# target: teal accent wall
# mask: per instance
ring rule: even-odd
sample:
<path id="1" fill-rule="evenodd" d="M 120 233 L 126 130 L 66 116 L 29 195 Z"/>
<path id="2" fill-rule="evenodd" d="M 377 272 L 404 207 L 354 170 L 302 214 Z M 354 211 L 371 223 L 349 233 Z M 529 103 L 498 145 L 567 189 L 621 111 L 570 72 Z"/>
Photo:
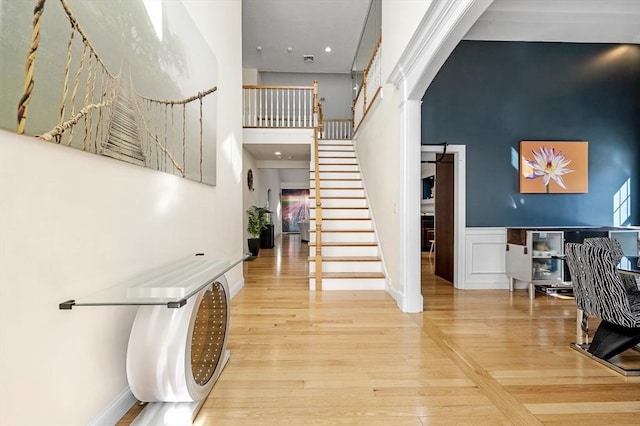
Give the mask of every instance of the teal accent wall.
<path id="1" fill-rule="evenodd" d="M 467 162 L 466 176 L 467 210 L 467 226 L 602 226 L 614 224 L 614 196 L 626 184 L 630 186 L 631 197 L 623 225 L 640 223 L 639 193 L 640 143 L 640 45 L 507 42 L 462 41 L 447 60 L 423 97 L 422 114 L 422 144 L 446 143 L 466 146 Z M 520 194 L 517 157 L 520 140 L 585 140 L 589 142 L 589 192 L 585 194 Z"/>

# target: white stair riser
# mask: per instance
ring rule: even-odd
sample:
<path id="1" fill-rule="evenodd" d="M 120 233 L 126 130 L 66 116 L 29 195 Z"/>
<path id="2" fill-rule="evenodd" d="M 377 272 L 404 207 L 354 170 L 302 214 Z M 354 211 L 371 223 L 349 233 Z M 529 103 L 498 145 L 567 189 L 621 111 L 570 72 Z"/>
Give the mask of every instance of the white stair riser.
<path id="1" fill-rule="evenodd" d="M 322 252 L 324 256 L 331 256 L 335 257 L 342 256 L 346 257 L 359 256 L 379 256 L 378 246 L 322 246 Z M 315 252 L 316 246 L 309 246 L 309 254 L 311 257 L 315 256 L 316 250 Z"/>
<path id="2" fill-rule="evenodd" d="M 320 179 L 361 179 L 361 173 L 354 173 L 332 172 L 324 172 L 320 171 Z M 315 178 L 314 172 L 310 172 L 310 179 L 312 182 Z"/>
<path id="3" fill-rule="evenodd" d="M 325 242 L 375 242 L 375 236 L 373 232 L 322 232 L 322 241 Z M 316 242 L 316 232 L 310 232 L 310 242 Z"/>
<path id="4" fill-rule="evenodd" d="M 327 158 L 328 157 L 333 158 L 337 157 L 344 158 L 350 158 L 355 159 L 355 152 L 349 151 L 342 151 L 338 150 L 334 151 L 326 150 L 319 150 L 318 155 L 319 155 L 319 159 Z"/>
<path id="5" fill-rule="evenodd" d="M 320 156 L 319 159 L 320 169 L 323 170 L 323 165 L 343 164 L 346 165 L 357 165 L 357 162 L 355 158 L 328 158 Z"/>
<path id="6" fill-rule="evenodd" d="M 368 209 L 331 209 L 323 208 L 322 215 L 324 219 L 339 218 L 352 218 L 356 219 L 365 218 L 370 218 L 369 211 Z M 310 209 L 310 218 L 315 220 L 316 214 L 316 209 Z M 325 206 L 324 203 L 323 201 L 323 206 Z"/>
<path id="7" fill-rule="evenodd" d="M 350 139 L 345 139 L 341 138 L 335 139 L 327 138 L 325 139 L 318 139 L 319 146 L 320 145 L 349 145 L 353 146 L 353 141 Z"/>
<path id="8" fill-rule="evenodd" d="M 322 261 L 322 272 L 329 272 L 382 272 L 382 266 L 380 261 L 360 261 L 356 262 L 344 261 Z M 309 273 L 315 273 L 315 261 L 311 260 L 309 264 Z"/>
<path id="9" fill-rule="evenodd" d="M 364 197 L 364 189 L 321 189 L 320 192 L 321 198 L 326 197 Z M 310 196 L 313 197 L 315 196 L 315 189 L 310 189 Z"/>
<path id="10" fill-rule="evenodd" d="M 357 207 L 367 207 L 366 201 L 367 200 L 363 198 L 351 199 L 331 198 L 321 199 L 322 203 L 322 207 L 342 207 L 346 208 Z M 311 206 L 313 209 L 315 206 L 315 199 L 310 200 Z"/>
<path id="11" fill-rule="evenodd" d="M 348 279 L 344 278 L 334 279 L 322 278 L 322 291 L 347 290 L 385 290 L 385 278 L 370 278 Z M 311 291 L 316 290 L 315 278 L 309 278 L 309 287 Z"/>
<path id="12" fill-rule="evenodd" d="M 330 165 L 324 164 L 320 164 L 320 173 L 329 172 L 333 172 L 354 171 L 359 172 L 358 164 L 334 164 Z M 311 163 L 310 169 L 313 174 L 314 164 Z"/>
<path id="13" fill-rule="evenodd" d="M 321 180 L 320 184 L 321 188 L 355 188 L 362 189 L 363 187 L 361 180 Z M 315 184 L 315 180 L 311 179 L 310 182 L 310 188 L 314 188 Z"/>
<path id="14" fill-rule="evenodd" d="M 373 230 L 372 220 L 330 220 L 323 220 L 322 225 L 322 230 L 325 231 L 342 230 L 346 231 L 353 230 Z M 310 220 L 310 229 L 316 230 L 316 220 Z"/>
<path id="15" fill-rule="evenodd" d="M 337 151 L 348 151 L 353 152 L 354 150 L 353 145 L 349 144 L 340 145 L 334 144 L 335 145 L 325 144 L 319 144 L 318 148 L 319 152 L 330 151 L 334 152 Z"/>

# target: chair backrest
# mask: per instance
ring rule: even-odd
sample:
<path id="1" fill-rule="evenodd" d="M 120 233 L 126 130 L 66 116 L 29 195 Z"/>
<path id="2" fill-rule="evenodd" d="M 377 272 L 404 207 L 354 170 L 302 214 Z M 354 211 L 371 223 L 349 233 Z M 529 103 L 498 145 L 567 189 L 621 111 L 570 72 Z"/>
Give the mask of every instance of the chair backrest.
<path id="1" fill-rule="evenodd" d="M 585 278 L 586 271 L 584 267 L 582 258 L 584 254 L 580 247 L 583 245 L 576 243 L 565 243 L 565 249 L 566 261 L 571 277 L 571 282 L 573 289 L 575 302 L 578 308 L 588 314 L 592 314 L 594 310 L 591 306 L 589 293 L 587 287 L 585 286 L 586 276 Z"/>
<path id="2" fill-rule="evenodd" d="M 624 251 L 619 241 L 613 238 L 603 237 L 593 237 L 589 238 L 585 238 L 583 243 L 608 250 L 612 254 L 613 260 L 617 265 L 624 256 Z M 621 277 L 623 285 L 627 291 L 638 291 L 638 286 L 634 277 L 624 273 Z"/>
<path id="3" fill-rule="evenodd" d="M 591 237 L 584 239 L 584 243 L 590 245 L 608 250 L 611 252 L 613 259 L 618 264 L 624 255 L 624 253 L 621 244 L 616 239 L 607 237 Z"/>
<path id="4" fill-rule="evenodd" d="M 599 317 L 604 320 L 617 325 L 628 327 L 640 327 L 640 314 L 632 312 L 625 288 L 616 267 L 617 263 L 609 250 L 588 244 L 567 243 L 565 248 L 566 258 L 571 274 L 577 306 L 588 314 Z"/>

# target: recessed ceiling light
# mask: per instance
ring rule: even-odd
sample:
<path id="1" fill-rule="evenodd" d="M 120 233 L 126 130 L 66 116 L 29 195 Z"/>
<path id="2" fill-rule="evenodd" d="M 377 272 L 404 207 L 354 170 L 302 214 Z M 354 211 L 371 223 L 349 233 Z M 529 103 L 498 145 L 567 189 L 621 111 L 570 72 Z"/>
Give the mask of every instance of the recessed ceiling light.
<path id="1" fill-rule="evenodd" d="M 256 48 L 257 52 L 261 52 L 262 50 L 262 46 L 257 46 Z"/>
<path id="2" fill-rule="evenodd" d="M 282 155 L 281 152 L 277 151 L 273 153 L 275 154 L 273 155 L 280 156 Z"/>
<path id="3" fill-rule="evenodd" d="M 330 53 L 332 50 L 333 49 L 329 46 L 326 46 L 328 47 L 324 47 L 326 48 L 324 49 L 326 53 Z"/>
<path id="4" fill-rule="evenodd" d="M 288 48 L 287 46 L 287 50 L 289 53 L 293 52 L 293 47 L 289 46 Z"/>

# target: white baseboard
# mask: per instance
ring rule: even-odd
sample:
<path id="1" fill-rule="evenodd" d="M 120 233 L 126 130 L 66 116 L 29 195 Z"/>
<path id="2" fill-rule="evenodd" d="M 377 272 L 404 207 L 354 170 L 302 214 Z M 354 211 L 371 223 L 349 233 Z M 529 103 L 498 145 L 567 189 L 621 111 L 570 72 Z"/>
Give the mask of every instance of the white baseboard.
<path id="1" fill-rule="evenodd" d="M 394 287 L 387 280 L 386 290 L 395 301 L 397 306 L 402 312 L 409 313 L 419 313 L 423 312 L 424 303 L 424 299 L 421 293 L 416 297 L 407 297 L 406 293 L 400 291 Z"/>
<path id="2" fill-rule="evenodd" d="M 236 296 L 239 291 L 244 287 L 244 277 L 241 277 L 240 279 L 231 285 L 229 290 L 230 292 L 230 299 L 231 299 Z"/>
<path id="3" fill-rule="evenodd" d="M 387 291 L 396 302 L 397 306 L 401 308 L 403 305 L 404 296 L 399 290 L 387 283 L 386 288 Z"/>
<path id="4" fill-rule="evenodd" d="M 115 425 L 129 410 L 137 401 L 137 400 L 132 393 L 128 386 L 112 401 L 95 417 L 87 424 L 90 426 L 98 426 Z"/>

